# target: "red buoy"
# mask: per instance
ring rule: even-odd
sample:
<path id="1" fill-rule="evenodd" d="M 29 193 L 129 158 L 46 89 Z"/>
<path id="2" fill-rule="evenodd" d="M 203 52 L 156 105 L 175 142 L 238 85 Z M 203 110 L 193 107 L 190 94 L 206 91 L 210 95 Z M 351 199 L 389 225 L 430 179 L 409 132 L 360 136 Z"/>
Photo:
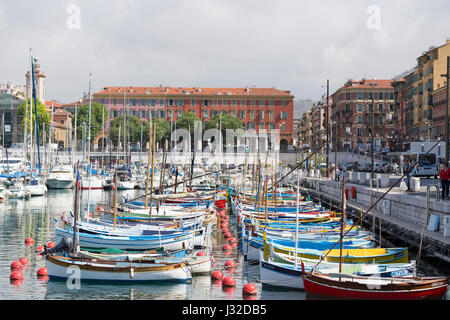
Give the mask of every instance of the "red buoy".
<path id="1" fill-rule="evenodd" d="M 38 268 L 37 275 L 39 277 L 41 277 L 48 276 L 48 272 L 47 268 L 43 267 L 39 269 Z"/>
<path id="2" fill-rule="evenodd" d="M 23 274 L 19 271 L 13 271 L 10 276 L 10 280 L 23 280 L 24 278 L 23 279 Z"/>
<path id="3" fill-rule="evenodd" d="M 22 280 L 18 280 L 10 279 L 10 284 L 14 286 L 21 286 L 23 283 L 23 278 Z"/>
<path id="4" fill-rule="evenodd" d="M 206 256 L 206 253 L 202 251 L 200 251 L 195 255 L 200 256 Z"/>
<path id="5" fill-rule="evenodd" d="M 225 267 L 226 268 L 232 268 L 236 267 L 236 263 L 232 260 L 228 260 L 227 262 L 226 260 Z"/>
<path id="6" fill-rule="evenodd" d="M 237 246 L 237 242 L 235 241 L 231 243 L 231 247 L 234 248 L 238 247 Z"/>
<path id="7" fill-rule="evenodd" d="M 225 244 L 223 247 L 223 250 L 231 250 L 231 246 L 229 244 Z"/>
<path id="8" fill-rule="evenodd" d="M 214 280 L 221 280 L 223 278 L 223 274 L 222 271 L 218 270 L 216 270 L 212 273 L 211 278 Z"/>
<path id="9" fill-rule="evenodd" d="M 29 260 L 25 257 L 23 257 L 19 259 L 20 263 L 24 266 L 28 265 L 29 264 Z"/>
<path id="10" fill-rule="evenodd" d="M 44 248 L 43 246 L 38 246 L 37 248 L 36 246 L 36 251 L 40 253 L 41 252 L 45 249 Z"/>
<path id="11" fill-rule="evenodd" d="M 242 290 L 243 295 L 256 295 L 257 293 L 257 289 L 255 285 L 251 283 L 246 283 L 248 284 L 245 284 Z"/>
<path id="12" fill-rule="evenodd" d="M 228 276 L 223 279 L 222 286 L 227 287 L 235 287 L 236 283 L 235 279 L 231 276 Z"/>
<path id="13" fill-rule="evenodd" d="M 232 254 L 232 250 L 230 249 L 226 250 L 225 250 L 223 254 L 226 256 L 228 256 Z"/>
<path id="14" fill-rule="evenodd" d="M 236 239 L 233 237 L 228 237 L 227 241 L 230 242 L 234 242 Z"/>
<path id="15" fill-rule="evenodd" d="M 101 212 L 102 210 L 103 212 L 103 208 L 100 206 L 98 206 L 97 209 L 97 211 Z"/>
<path id="16" fill-rule="evenodd" d="M 20 261 L 13 261 L 10 266 L 11 267 L 11 271 L 15 271 L 21 269 L 23 267 Z"/>
<path id="17" fill-rule="evenodd" d="M 25 245 L 28 246 L 32 246 L 34 242 L 34 241 L 31 237 L 27 237 L 25 240 Z"/>
<path id="18" fill-rule="evenodd" d="M 47 245 L 48 248 L 52 248 L 56 245 L 52 242 L 48 242 Z"/>
<path id="19" fill-rule="evenodd" d="M 224 233 L 224 237 L 227 239 L 229 239 L 231 237 L 231 233 L 228 231 Z"/>

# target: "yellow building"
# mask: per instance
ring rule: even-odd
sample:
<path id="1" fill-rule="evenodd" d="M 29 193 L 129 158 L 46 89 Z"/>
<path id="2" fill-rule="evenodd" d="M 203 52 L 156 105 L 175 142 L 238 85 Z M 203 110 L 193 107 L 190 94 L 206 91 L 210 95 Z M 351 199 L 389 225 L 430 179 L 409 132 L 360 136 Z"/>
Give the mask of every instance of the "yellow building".
<path id="1" fill-rule="evenodd" d="M 448 40 L 442 46 L 430 48 L 417 58 L 417 67 L 414 73 L 414 81 L 413 85 L 415 96 L 413 100 L 417 103 L 414 108 L 413 131 L 413 140 L 426 140 L 430 133 L 433 123 L 433 91 L 445 86 L 446 78 L 441 75 L 447 73 L 447 56 L 450 56 L 450 40 Z"/>

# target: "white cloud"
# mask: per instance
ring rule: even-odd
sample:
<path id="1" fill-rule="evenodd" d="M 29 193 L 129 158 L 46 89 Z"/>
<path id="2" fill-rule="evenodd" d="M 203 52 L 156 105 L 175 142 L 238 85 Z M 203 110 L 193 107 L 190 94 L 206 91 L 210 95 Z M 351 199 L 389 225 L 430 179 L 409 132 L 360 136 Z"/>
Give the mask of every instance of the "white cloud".
<path id="1" fill-rule="evenodd" d="M 43 1 L 0 2 L 0 37 L 2 41 L 0 82 L 11 81 L 23 84 L 28 61 L 29 47 L 40 58 L 41 68 L 47 75 L 47 99 L 55 98 L 64 101 L 76 100 L 88 87 L 89 72 L 93 72 L 93 86 L 96 91 L 106 85 L 158 85 L 162 83 L 173 85 L 230 86 L 238 87 L 247 85 L 268 86 L 291 91 L 300 98 L 307 97 L 318 99 L 324 91 L 321 86 L 329 77 L 332 90 L 337 89 L 349 78 L 375 77 L 379 78 L 392 77 L 415 65 L 417 56 L 430 46 L 444 44 L 450 22 L 446 17 L 450 4 L 443 0 L 429 2 L 419 1 L 362 1 L 358 0 L 328 1 L 195 0 L 139 1 Z M 66 25 L 67 7 L 73 3 L 81 8 L 81 29 L 69 30 Z M 369 5 L 379 5 L 381 16 L 381 30 L 369 30 L 366 25 L 368 17 L 366 10 Z"/>

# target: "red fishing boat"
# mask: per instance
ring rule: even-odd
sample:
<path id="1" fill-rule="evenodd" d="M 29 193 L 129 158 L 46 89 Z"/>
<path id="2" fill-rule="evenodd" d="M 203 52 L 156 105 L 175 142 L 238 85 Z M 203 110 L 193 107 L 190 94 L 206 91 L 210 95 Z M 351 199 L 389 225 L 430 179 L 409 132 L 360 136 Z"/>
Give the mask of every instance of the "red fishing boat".
<path id="1" fill-rule="evenodd" d="M 447 293 L 448 283 L 446 277 L 379 277 L 366 277 L 340 273 L 330 274 L 315 272 L 307 274 L 304 271 L 304 267 L 302 263 L 303 281 L 306 294 L 347 299 L 363 299 L 370 300 L 374 299 L 383 300 L 412 300 L 441 299 Z"/>

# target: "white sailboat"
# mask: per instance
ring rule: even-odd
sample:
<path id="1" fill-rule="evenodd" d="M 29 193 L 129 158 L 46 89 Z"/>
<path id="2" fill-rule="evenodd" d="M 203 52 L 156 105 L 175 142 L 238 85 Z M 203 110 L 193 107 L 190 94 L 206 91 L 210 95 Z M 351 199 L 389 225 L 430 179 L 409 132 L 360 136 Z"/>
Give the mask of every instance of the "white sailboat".
<path id="1" fill-rule="evenodd" d="M 73 189 L 75 180 L 72 167 L 69 165 L 65 165 L 59 164 L 54 166 L 51 170 L 49 175 L 46 180 L 46 184 L 49 189 Z"/>

